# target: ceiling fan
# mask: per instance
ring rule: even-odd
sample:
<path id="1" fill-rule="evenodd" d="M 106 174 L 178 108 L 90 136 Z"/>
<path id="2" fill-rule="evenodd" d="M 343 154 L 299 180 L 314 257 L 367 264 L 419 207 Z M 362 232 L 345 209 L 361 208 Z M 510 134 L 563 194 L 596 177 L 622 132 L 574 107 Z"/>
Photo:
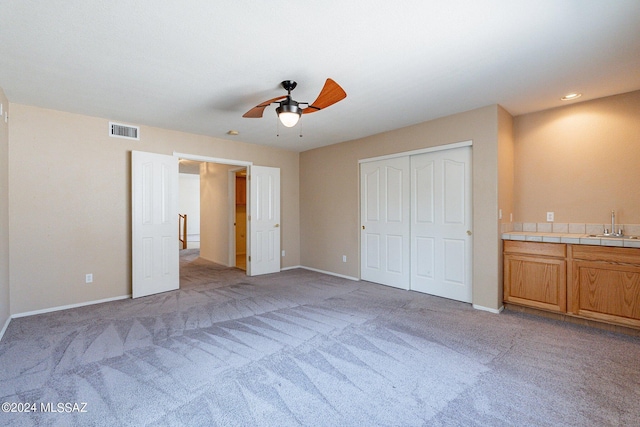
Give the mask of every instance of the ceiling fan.
<path id="1" fill-rule="evenodd" d="M 316 100 L 312 103 L 304 102 L 297 102 L 291 98 L 291 92 L 297 85 L 296 81 L 288 80 L 282 81 L 281 85 L 288 93 L 284 95 L 262 102 L 245 113 L 242 117 L 251 118 L 261 118 L 266 107 L 274 103 L 279 103 L 276 112 L 281 121 L 284 126 L 289 127 L 295 126 L 302 114 L 309 114 L 328 107 L 342 100 L 347 96 L 345 91 L 333 80 L 328 78 Z M 300 105 L 308 105 L 301 109 Z"/>

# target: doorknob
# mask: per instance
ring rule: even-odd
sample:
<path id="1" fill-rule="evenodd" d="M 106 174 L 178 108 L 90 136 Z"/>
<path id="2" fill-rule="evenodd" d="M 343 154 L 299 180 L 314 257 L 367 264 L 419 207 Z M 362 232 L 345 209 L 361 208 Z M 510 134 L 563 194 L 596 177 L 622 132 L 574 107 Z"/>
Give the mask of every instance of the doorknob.
<path id="1" fill-rule="evenodd" d="M 364 224 L 362 227 L 363 231 L 365 228 Z"/>
<path id="2" fill-rule="evenodd" d="M 472 235 L 472 231 L 470 230 L 468 230 L 466 231 L 467 235 L 471 236 Z"/>
<path id="3" fill-rule="evenodd" d="M 275 224 L 274 228 L 275 226 L 275 228 L 279 227 L 279 224 Z"/>

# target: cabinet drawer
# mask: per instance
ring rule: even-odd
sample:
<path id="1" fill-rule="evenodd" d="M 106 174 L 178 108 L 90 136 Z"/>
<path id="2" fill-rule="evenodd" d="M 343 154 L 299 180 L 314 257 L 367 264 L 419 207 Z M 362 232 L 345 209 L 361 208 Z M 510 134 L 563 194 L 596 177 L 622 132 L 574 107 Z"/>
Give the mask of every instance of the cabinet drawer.
<path id="1" fill-rule="evenodd" d="M 541 256 L 547 256 L 561 258 L 565 258 L 566 254 L 566 244 L 552 243 L 529 242 L 505 240 L 504 243 L 504 253 L 523 254 Z"/>
<path id="2" fill-rule="evenodd" d="M 573 259 L 614 263 L 633 264 L 640 266 L 640 249 L 636 248 L 629 248 L 613 247 L 580 245 L 573 245 L 572 250 Z"/>

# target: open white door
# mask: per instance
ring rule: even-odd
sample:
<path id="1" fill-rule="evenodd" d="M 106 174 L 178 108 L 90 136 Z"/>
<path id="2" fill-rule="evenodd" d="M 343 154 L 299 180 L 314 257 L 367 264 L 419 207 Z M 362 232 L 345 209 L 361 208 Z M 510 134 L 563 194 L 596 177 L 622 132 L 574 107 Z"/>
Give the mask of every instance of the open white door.
<path id="1" fill-rule="evenodd" d="M 361 164 L 361 269 L 361 279 L 403 289 L 410 289 L 410 189 L 409 156 L 391 159 L 370 162 Z"/>
<path id="2" fill-rule="evenodd" d="M 144 152 L 132 151 L 132 294 L 134 298 L 177 289 L 179 288 L 178 206 L 178 157 Z"/>
<path id="3" fill-rule="evenodd" d="M 249 204 L 248 233 L 249 239 L 248 243 L 249 253 L 247 265 L 247 275 L 252 276 L 280 272 L 280 168 L 257 166 L 250 166 L 248 172 L 249 186 L 249 195 L 248 200 Z"/>

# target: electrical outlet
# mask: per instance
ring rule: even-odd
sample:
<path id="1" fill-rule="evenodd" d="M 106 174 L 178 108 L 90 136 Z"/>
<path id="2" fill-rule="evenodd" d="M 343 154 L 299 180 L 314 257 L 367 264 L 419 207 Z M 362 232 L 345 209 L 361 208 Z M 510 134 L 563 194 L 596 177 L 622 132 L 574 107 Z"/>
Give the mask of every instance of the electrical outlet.
<path id="1" fill-rule="evenodd" d="M 347 262 L 347 258 L 346 255 L 343 255 L 342 258 L 342 262 L 345 263 Z"/>
<path id="2" fill-rule="evenodd" d="M 554 220 L 554 212 L 547 212 L 547 222 L 553 222 Z"/>
<path id="3" fill-rule="evenodd" d="M 282 250 L 282 257 L 285 257 L 285 250 Z"/>
<path id="4" fill-rule="evenodd" d="M 93 281 L 93 275 L 91 274 L 86 274 L 85 279 L 85 283 L 92 283 Z"/>
<path id="5" fill-rule="evenodd" d="M 499 209 L 499 219 L 502 219 L 503 216 L 502 209 Z"/>

